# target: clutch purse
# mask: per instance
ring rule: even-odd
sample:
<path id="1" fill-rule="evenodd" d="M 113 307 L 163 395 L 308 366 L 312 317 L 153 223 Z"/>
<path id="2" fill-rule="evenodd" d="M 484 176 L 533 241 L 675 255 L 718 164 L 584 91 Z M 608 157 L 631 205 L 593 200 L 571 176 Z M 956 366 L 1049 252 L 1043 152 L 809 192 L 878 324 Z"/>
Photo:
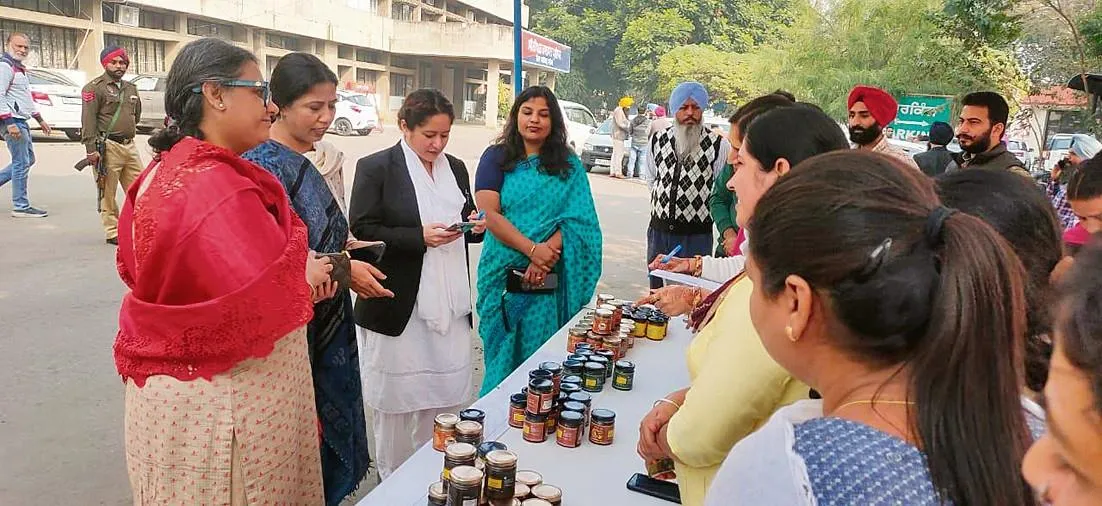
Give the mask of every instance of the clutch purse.
<path id="1" fill-rule="evenodd" d="M 348 254 L 342 252 L 338 253 L 330 253 L 318 254 L 319 258 L 323 257 L 329 259 L 332 266 L 333 267 L 329 275 L 331 280 L 337 282 L 339 290 L 349 290 L 351 283 L 351 259 Z"/>
<path id="2" fill-rule="evenodd" d="M 524 275 L 527 268 L 506 267 L 506 291 L 513 293 L 544 294 L 551 294 L 557 289 L 559 280 L 558 273 L 552 272 L 547 274 L 543 283 L 539 285 L 528 284 L 524 279 Z"/>

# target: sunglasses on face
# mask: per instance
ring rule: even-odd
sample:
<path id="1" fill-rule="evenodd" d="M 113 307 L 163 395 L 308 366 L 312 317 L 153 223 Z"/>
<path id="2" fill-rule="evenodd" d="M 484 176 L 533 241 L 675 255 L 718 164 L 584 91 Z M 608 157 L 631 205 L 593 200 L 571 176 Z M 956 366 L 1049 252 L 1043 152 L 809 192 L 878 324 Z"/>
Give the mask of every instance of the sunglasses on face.
<path id="1" fill-rule="evenodd" d="M 235 79 L 216 79 L 203 82 L 213 82 L 225 87 L 249 88 L 261 91 L 260 95 L 265 105 L 268 105 L 270 98 L 270 90 L 268 81 L 255 81 Z M 193 87 L 191 91 L 198 94 L 202 94 L 202 83 Z"/>

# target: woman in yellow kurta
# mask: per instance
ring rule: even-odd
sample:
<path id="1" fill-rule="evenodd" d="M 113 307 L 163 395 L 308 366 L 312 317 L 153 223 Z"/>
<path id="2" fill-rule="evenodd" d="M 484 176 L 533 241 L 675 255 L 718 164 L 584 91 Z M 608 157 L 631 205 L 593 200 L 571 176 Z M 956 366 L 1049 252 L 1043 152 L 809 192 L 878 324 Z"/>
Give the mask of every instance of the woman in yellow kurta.
<path id="1" fill-rule="evenodd" d="M 648 460 L 667 458 L 674 459 L 683 505 L 701 506 L 711 479 L 735 443 L 755 430 L 778 408 L 808 396 L 808 387 L 793 378 L 768 355 L 750 321 L 748 306 L 752 283 L 741 274 L 701 302 L 699 292 L 694 297 L 692 325 L 701 330 L 691 344 L 687 354 L 691 386 L 660 399 L 640 424 L 639 455 Z M 742 227 L 748 221 L 759 198 L 794 165 L 817 154 L 849 147 L 836 123 L 818 109 L 807 105 L 778 106 L 764 97 L 746 104 L 735 114 L 742 117 L 733 125 L 745 134 L 735 166 L 735 173 L 728 185 L 738 196 L 737 220 Z"/>

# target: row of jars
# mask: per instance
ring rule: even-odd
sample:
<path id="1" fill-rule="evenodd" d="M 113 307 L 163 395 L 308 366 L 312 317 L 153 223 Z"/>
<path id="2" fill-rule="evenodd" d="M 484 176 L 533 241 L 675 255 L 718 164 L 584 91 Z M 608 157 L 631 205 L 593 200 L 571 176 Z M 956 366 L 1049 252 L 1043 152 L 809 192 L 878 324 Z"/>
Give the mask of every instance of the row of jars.
<path id="1" fill-rule="evenodd" d="M 476 447 L 466 443 L 454 443 L 445 450 L 444 467 L 440 481 L 430 485 L 428 493 L 428 506 L 468 506 L 476 504 L 482 506 L 561 506 L 563 493 L 561 488 L 543 483 L 543 478 L 538 472 L 518 470 L 518 456 L 507 449 L 505 443 L 495 442 L 483 442 Z"/>

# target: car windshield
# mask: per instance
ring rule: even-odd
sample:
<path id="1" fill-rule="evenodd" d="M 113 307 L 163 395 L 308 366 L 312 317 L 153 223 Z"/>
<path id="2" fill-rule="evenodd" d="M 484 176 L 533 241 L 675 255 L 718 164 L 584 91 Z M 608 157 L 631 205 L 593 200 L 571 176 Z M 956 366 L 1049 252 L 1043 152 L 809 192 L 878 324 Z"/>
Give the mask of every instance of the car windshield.
<path id="1" fill-rule="evenodd" d="M 599 126 L 595 133 L 601 135 L 611 135 L 611 118 L 609 118 Z"/>
<path id="2" fill-rule="evenodd" d="M 356 95 L 346 95 L 345 98 L 350 101 L 358 105 L 365 106 L 373 106 L 373 104 L 370 97 L 366 95 L 354 94 Z"/>
<path id="3" fill-rule="evenodd" d="M 1069 137 L 1065 138 L 1054 138 L 1050 143 L 1050 150 L 1066 150 L 1070 148 L 1072 143 L 1072 138 Z"/>
<path id="4" fill-rule="evenodd" d="M 35 85 L 51 85 L 74 86 L 78 86 L 63 75 L 40 71 L 28 70 L 27 75 L 30 84 Z"/>

